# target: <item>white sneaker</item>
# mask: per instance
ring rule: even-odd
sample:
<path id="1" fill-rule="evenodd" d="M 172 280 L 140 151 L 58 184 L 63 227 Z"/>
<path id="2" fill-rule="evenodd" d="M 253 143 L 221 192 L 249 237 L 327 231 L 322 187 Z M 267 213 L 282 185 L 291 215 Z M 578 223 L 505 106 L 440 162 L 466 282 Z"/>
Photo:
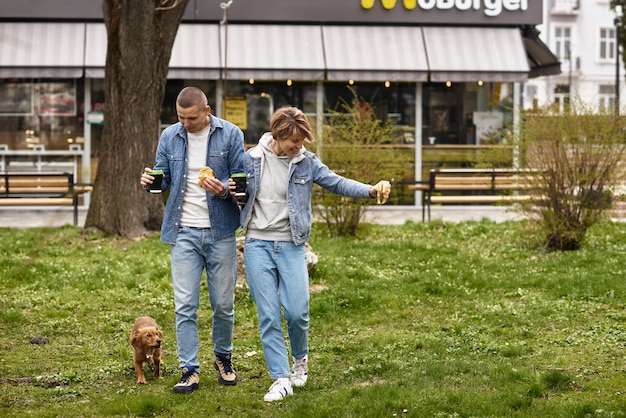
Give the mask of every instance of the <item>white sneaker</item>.
<path id="1" fill-rule="evenodd" d="M 290 382 L 292 386 L 296 387 L 300 387 L 305 386 L 308 376 L 308 356 L 306 355 L 301 359 L 297 359 L 293 358 L 293 364 L 292 373 L 290 378 Z"/>
<path id="2" fill-rule="evenodd" d="M 293 390 L 291 384 L 287 378 L 280 378 L 275 381 L 270 387 L 268 391 L 264 397 L 264 401 L 271 402 L 281 400 L 288 396 L 293 395 Z"/>

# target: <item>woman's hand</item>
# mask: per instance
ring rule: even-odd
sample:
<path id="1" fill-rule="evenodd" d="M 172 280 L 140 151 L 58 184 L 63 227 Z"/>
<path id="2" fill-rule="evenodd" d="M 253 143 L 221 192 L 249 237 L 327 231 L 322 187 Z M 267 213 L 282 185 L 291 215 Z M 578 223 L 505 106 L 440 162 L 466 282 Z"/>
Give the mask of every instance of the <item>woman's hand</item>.
<path id="1" fill-rule="evenodd" d="M 391 183 L 385 180 L 380 180 L 375 186 L 370 189 L 370 197 L 376 197 L 377 201 L 379 205 L 386 203 L 389 197 L 391 189 Z"/>

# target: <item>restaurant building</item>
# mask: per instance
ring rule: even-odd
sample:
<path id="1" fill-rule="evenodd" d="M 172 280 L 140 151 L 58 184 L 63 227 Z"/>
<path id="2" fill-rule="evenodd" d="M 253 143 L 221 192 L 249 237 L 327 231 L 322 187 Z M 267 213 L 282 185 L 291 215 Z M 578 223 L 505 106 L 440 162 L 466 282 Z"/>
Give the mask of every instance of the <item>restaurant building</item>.
<path id="1" fill-rule="evenodd" d="M 509 145 L 510 131 L 517 127 L 524 83 L 530 78 L 560 73 L 560 62 L 541 41 L 535 28 L 542 20 L 542 0 L 292 0 L 234 1 L 190 0 L 172 50 L 161 123 L 165 126 L 176 121 L 175 96 L 182 87 L 192 85 L 205 90 L 215 114 L 236 123 L 244 131 L 246 144 L 254 144 L 268 128 L 270 115 L 279 107 L 288 104 L 302 108 L 315 124 L 320 151 L 324 140 L 321 127 L 330 110 L 357 95 L 373 105 L 378 117 L 394 126 L 394 134 L 385 145 L 410 156 L 411 163 L 393 180 L 407 183 L 423 178 L 430 168 L 444 166 L 472 166 L 484 149 Z M 97 162 L 105 105 L 103 89 L 107 38 L 102 16 L 102 0 L 26 0 L 0 4 L 0 170 L 36 165 L 39 169 L 70 164 L 84 182 L 92 180 Z M 392 205 L 420 205 L 419 195 L 392 195 Z"/>

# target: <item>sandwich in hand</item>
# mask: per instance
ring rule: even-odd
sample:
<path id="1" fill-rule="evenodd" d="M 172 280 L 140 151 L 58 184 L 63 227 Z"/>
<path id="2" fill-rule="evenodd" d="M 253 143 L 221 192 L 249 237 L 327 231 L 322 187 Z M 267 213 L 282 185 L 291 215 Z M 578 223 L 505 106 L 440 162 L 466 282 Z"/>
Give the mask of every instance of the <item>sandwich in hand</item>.
<path id="1" fill-rule="evenodd" d="M 215 176 L 214 172 L 213 171 L 210 167 L 206 166 L 200 170 L 200 172 L 198 180 L 198 185 L 200 185 L 201 186 L 205 179 L 210 178 L 214 178 Z"/>
<path id="2" fill-rule="evenodd" d="M 390 194 L 391 188 L 391 184 L 387 181 L 383 181 L 385 180 L 379 182 L 376 186 L 377 186 L 377 204 L 385 204 L 388 199 Z"/>

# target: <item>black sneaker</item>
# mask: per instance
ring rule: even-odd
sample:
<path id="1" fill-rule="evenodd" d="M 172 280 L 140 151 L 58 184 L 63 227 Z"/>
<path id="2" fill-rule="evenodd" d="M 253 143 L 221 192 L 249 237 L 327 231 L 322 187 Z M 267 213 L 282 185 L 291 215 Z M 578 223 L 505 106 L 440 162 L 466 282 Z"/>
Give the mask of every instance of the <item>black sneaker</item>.
<path id="1" fill-rule="evenodd" d="M 175 393 L 186 394 L 190 394 L 199 388 L 199 374 L 194 370 L 190 371 L 186 368 L 182 368 L 182 376 L 180 382 L 173 386 L 173 390 Z"/>
<path id="2" fill-rule="evenodd" d="M 215 369 L 219 372 L 218 381 L 220 384 L 227 385 L 234 385 L 237 383 L 238 379 L 233 368 L 231 361 L 231 355 L 227 355 L 223 356 L 216 353 L 216 358 L 214 362 Z"/>

